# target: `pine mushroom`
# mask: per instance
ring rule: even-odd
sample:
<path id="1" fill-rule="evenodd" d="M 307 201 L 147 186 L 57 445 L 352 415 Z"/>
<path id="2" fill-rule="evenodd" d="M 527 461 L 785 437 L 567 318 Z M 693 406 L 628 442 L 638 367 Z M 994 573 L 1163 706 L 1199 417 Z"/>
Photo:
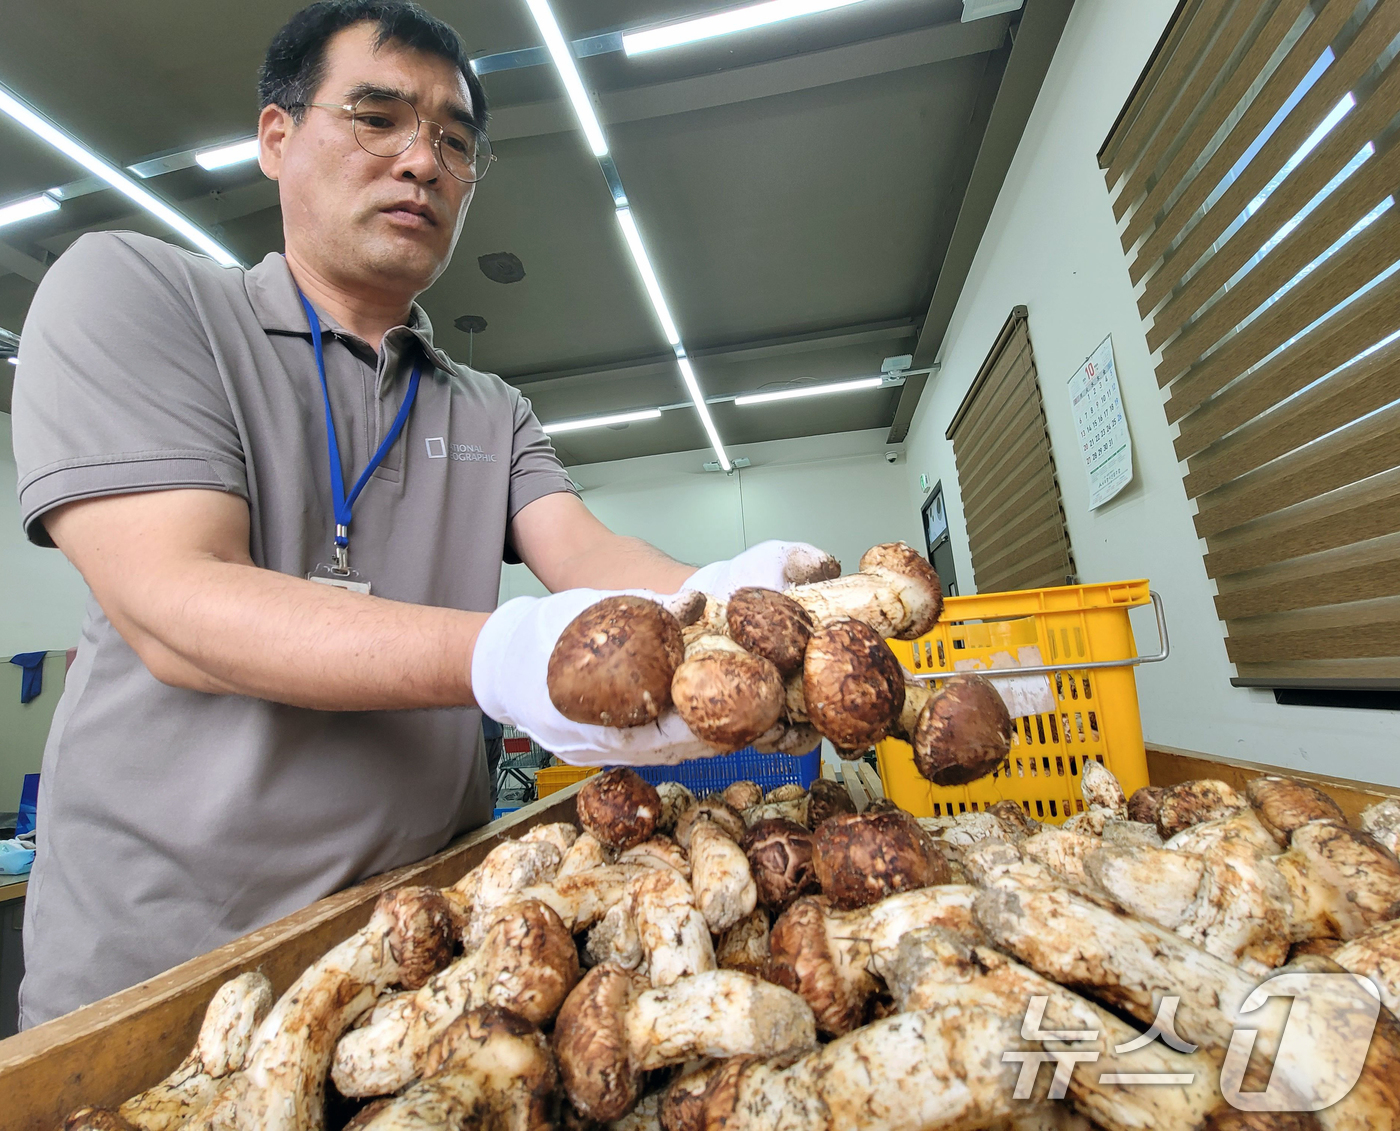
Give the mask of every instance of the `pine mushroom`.
<path id="1" fill-rule="evenodd" d="M 681 623 L 656 601 L 629 595 L 604 597 L 578 615 L 559 636 L 549 656 L 546 679 L 551 701 L 564 717 L 580 723 L 618 727 L 632 727 L 654 722 L 671 706 L 671 682 L 684 656 Z"/>
<path id="2" fill-rule="evenodd" d="M 69 1116 L 64 1125 L 66 1131 L 175 1131 L 204 1109 L 216 1094 L 220 1080 L 241 1068 L 254 1033 L 272 1005 L 271 985 L 261 972 L 248 972 L 224 983 L 215 993 L 206 1011 L 196 1042 L 188 1056 L 166 1079 L 121 1104 L 117 1111 L 83 1108 Z"/>
<path id="3" fill-rule="evenodd" d="M 1362 829 L 1371 835 L 1381 844 L 1393 853 L 1400 857 L 1400 798 L 1387 798 L 1368 807 L 1360 815 L 1360 822 Z"/>
<path id="4" fill-rule="evenodd" d="M 760 906 L 725 932 L 716 945 L 716 963 L 718 968 L 735 970 L 761 978 L 766 976 L 770 952 L 769 947 L 769 934 L 770 924 L 768 912 Z"/>
<path id="5" fill-rule="evenodd" d="M 848 617 L 865 623 L 881 636 L 912 640 L 928 633 L 941 615 L 943 598 L 939 578 L 928 562 L 903 542 L 880 544 L 868 550 L 860 560 L 858 573 L 791 588 L 785 594 L 803 608 L 816 625 L 823 626 Z"/>
<path id="6" fill-rule="evenodd" d="M 764 799 L 764 790 L 754 782 L 746 780 L 740 780 L 733 782 L 720 792 L 720 797 L 735 810 L 742 811 L 762 803 Z"/>
<path id="7" fill-rule="evenodd" d="M 1156 826 L 1161 797 L 1166 791 L 1165 787 L 1148 785 L 1137 789 L 1128 800 L 1127 812 L 1129 820 Z"/>
<path id="8" fill-rule="evenodd" d="M 840 813 L 855 813 L 855 805 L 847 789 L 835 781 L 824 778 L 816 778 L 808 789 L 808 802 L 807 825 L 814 830 L 830 817 Z"/>
<path id="9" fill-rule="evenodd" d="M 395 1097 L 367 1108 L 348 1124 L 345 1131 L 442 1131 L 448 1129 L 479 1131 L 548 1131 L 555 1126 L 552 1117 L 558 1075 L 546 1040 L 534 1026 L 506 1010 L 484 1006 L 468 1012 L 451 1023 L 424 1056 L 424 1076 Z"/>
<path id="10" fill-rule="evenodd" d="M 817 893 L 819 885 L 813 863 L 813 844 L 811 832 L 801 824 L 781 818 L 767 818 L 754 823 L 745 834 L 743 845 L 757 889 L 757 898 L 764 908 L 779 914 L 800 896 Z"/>
<path id="11" fill-rule="evenodd" d="M 880 634 L 862 621 L 848 618 L 828 622 L 815 632 L 807 646 L 801 678 L 802 714 L 819 732 L 839 747 L 852 749 L 869 746 L 885 736 L 899 716 L 904 700 L 903 670 Z"/>
<path id="12" fill-rule="evenodd" d="M 1284 777 L 1266 776 L 1249 781 L 1246 786 L 1246 796 L 1266 830 L 1282 845 L 1287 843 L 1290 834 L 1299 827 L 1317 820 L 1332 820 L 1345 823 L 1345 816 L 1339 806 L 1322 791 L 1306 783 Z"/>
<path id="13" fill-rule="evenodd" d="M 1330 956 L 1338 965 L 1353 973 L 1370 979 L 1379 991 L 1383 1003 L 1395 1016 L 1400 1017 L 1400 920 L 1393 920 L 1378 925 L 1333 950 Z"/>
<path id="14" fill-rule="evenodd" d="M 790 597 L 776 591 L 750 587 L 737 590 L 728 600 L 726 608 L 726 625 L 729 637 L 742 648 L 769 661 L 783 678 L 801 668 L 806 647 L 813 629 L 812 619 L 805 609 Z"/>
<path id="15" fill-rule="evenodd" d="M 1011 718 L 1003 700 L 990 681 L 979 675 L 965 674 L 947 678 L 919 714 L 911 739 L 916 769 L 926 779 L 940 786 L 965 785 L 997 770 L 1009 756 L 1011 737 Z"/>
<path id="16" fill-rule="evenodd" d="M 1157 799 L 1156 821 L 1159 832 L 1165 841 L 1194 824 L 1225 817 L 1248 807 L 1248 801 L 1225 782 L 1211 779 L 1200 779 L 1166 787 Z"/>
<path id="17" fill-rule="evenodd" d="M 971 912 L 976 891 L 967 885 L 945 885 L 897 894 L 858 911 L 836 911 L 825 897 L 801 897 L 776 919 L 769 934 L 769 978 L 800 995 L 811 1006 L 820 1032 L 833 1035 L 845 1034 L 858 1026 L 886 971 L 883 963 L 894 954 L 903 935 L 922 927 L 938 926 L 963 933 L 976 931 Z"/>
<path id="18" fill-rule="evenodd" d="M 581 826 L 607 847 L 616 850 L 626 849 L 651 837 L 655 831 L 661 812 L 661 801 L 656 789 L 633 770 L 620 766 L 588 778 L 576 796 L 577 812 Z"/>
<path id="19" fill-rule="evenodd" d="M 670 781 L 660 783 L 656 785 L 661 806 L 661 811 L 655 828 L 658 833 L 672 834 L 680 817 L 696 800 L 690 788 L 678 782 Z"/>
<path id="20" fill-rule="evenodd" d="M 741 814 L 719 795 L 711 795 L 689 807 L 676 822 L 675 839 L 683 848 L 689 848 L 691 835 L 694 828 L 704 821 L 714 822 L 737 842 L 743 838 L 747 827 Z"/>
<path id="21" fill-rule="evenodd" d="M 696 904 L 712 933 L 720 934 L 753 911 L 759 895 L 746 853 L 726 830 L 714 821 L 706 820 L 695 825 L 690 832 L 689 854 L 691 867 L 691 882 Z"/>
<path id="22" fill-rule="evenodd" d="M 646 989 L 633 974 L 611 965 L 599 965 L 588 973 L 567 999 L 556 1021 L 552 1042 L 565 1092 L 576 1110 L 588 1118 L 600 1121 L 618 1119 L 633 1107 L 639 1097 L 643 1072 L 704 1057 L 773 1056 L 805 1051 L 816 1042 L 811 1011 L 799 997 L 775 985 L 732 970 L 716 970 L 682 979 L 664 989 Z"/>
<path id="23" fill-rule="evenodd" d="M 822 891 L 838 909 L 851 909 L 873 903 L 893 893 L 949 881 L 948 865 L 930 838 L 910 815 L 900 810 L 860 814 L 839 814 L 822 823 L 813 834 L 813 866 Z"/>
<path id="24" fill-rule="evenodd" d="M 276 1003 L 255 1034 L 242 1070 L 225 1078 L 212 1102 L 186 1125 L 193 1131 L 254 1127 L 271 1131 L 318 1131 L 323 1126 L 325 1086 L 336 1044 L 352 1023 L 391 985 L 417 990 L 450 959 L 452 918 L 442 894 L 435 888 L 401 888 L 381 895 L 367 925 L 312 964 Z"/>
<path id="25" fill-rule="evenodd" d="M 351 1098 L 391 1094 L 424 1074 L 435 1042 L 462 1014 L 488 1005 L 507 1009 L 534 1025 L 551 1020 L 579 978 L 578 954 L 573 939 L 557 915 L 542 903 L 525 899 L 496 910 L 479 946 L 433 976 L 416 993 L 399 995 L 389 1007 L 343 1037 L 336 1048 L 331 1077 L 340 1093 Z"/>
<path id="26" fill-rule="evenodd" d="M 703 634 L 686 641 L 683 662 L 675 669 L 670 696 L 681 718 L 696 736 L 721 751 L 742 749 L 776 726 L 784 706 L 783 680 L 776 667 L 764 657 L 749 652 L 725 635 Z"/>

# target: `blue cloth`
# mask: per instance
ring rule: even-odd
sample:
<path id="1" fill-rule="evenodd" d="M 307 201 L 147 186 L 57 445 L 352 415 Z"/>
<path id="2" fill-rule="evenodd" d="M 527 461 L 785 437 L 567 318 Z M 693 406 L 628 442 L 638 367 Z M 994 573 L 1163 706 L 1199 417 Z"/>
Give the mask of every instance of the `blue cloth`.
<path id="1" fill-rule="evenodd" d="M 20 700 L 22 704 L 26 704 L 40 695 L 42 691 L 42 665 L 47 653 L 41 651 L 28 653 L 16 654 L 9 661 L 23 669 Z"/>
<path id="2" fill-rule="evenodd" d="M 23 836 L 36 828 L 36 817 L 39 774 L 24 774 L 17 818 L 16 837 Z"/>

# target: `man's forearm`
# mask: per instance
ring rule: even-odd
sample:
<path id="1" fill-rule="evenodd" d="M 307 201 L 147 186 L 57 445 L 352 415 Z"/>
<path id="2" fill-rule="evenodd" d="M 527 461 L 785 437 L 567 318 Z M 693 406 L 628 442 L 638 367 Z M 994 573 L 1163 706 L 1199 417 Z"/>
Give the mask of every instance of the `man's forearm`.
<path id="1" fill-rule="evenodd" d="M 678 562 L 643 540 L 626 536 L 611 535 L 570 558 L 563 567 L 569 578 L 568 584 L 557 588 L 647 589 L 660 593 L 673 593 L 681 589 L 697 567 Z"/>
<path id="2" fill-rule="evenodd" d="M 465 705 L 472 703 L 469 678 L 471 651 L 486 614 L 408 604 L 348 592 L 249 565 L 211 560 L 188 566 L 165 580 L 155 579 L 145 599 L 113 620 L 156 677 L 170 684 L 213 693 L 241 694 L 303 707 L 327 710 L 363 710 Z"/>

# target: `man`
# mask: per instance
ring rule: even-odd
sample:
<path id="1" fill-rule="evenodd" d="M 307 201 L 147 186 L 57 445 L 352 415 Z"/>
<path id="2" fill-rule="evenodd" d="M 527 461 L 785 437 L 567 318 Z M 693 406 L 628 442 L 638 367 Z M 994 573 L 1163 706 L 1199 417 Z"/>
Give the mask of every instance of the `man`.
<path id="1" fill-rule="evenodd" d="M 453 30 L 407 3 L 342 0 L 308 7 L 276 35 L 261 74 L 260 164 L 279 184 L 286 250 L 244 273 L 144 236 L 107 233 L 81 238 L 47 273 L 24 328 L 13 415 L 22 515 L 31 540 L 60 548 L 92 588 L 78 653 L 45 750 L 39 811 L 40 850 L 27 902 L 22 1024 L 32 1025 L 123 988 L 373 873 L 424 857 L 490 816 L 491 788 L 477 751 L 478 705 L 579 762 L 668 760 L 704 749 L 675 717 L 627 733 L 574 725 L 557 714 L 544 691 L 544 666 L 558 632 L 603 589 L 726 591 L 740 584 L 779 585 L 811 548 L 771 542 L 699 571 L 606 529 L 582 505 L 525 400 L 504 382 L 451 362 L 413 300 L 445 269 L 489 156 L 484 95 Z M 494 615 L 502 555 L 518 555 L 557 597 L 515 600 Z"/>

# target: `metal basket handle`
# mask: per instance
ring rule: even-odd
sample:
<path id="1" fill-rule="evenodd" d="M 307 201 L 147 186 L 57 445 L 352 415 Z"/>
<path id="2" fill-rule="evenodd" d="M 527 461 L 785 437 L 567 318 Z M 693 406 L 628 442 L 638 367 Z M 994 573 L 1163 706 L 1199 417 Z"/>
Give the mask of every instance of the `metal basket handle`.
<path id="1" fill-rule="evenodd" d="M 977 674 L 993 677 L 1005 677 L 1036 674 L 1048 674 L 1069 670 L 1086 670 L 1130 666 L 1159 662 L 1167 659 L 1171 651 L 1162 598 L 1156 591 L 1149 590 L 1159 636 L 1159 651 L 1153 655 L 1141 655 L 1123 659 L 1087 662 L 988 669 L 971 669 Z M 937 680 L 948 676 L 969 673 L 952 670 L 917 674 L 905 673 L 917 681 Z"/>

